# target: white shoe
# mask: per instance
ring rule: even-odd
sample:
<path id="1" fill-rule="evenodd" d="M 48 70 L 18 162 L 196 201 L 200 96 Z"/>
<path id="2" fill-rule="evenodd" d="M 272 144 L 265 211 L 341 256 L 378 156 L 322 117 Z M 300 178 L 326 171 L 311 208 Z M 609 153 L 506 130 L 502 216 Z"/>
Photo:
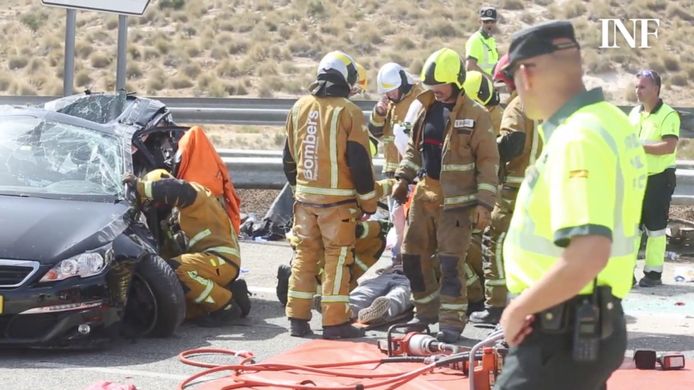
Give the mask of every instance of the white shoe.
<path id="1" fill-rule="evenodd" d="M 358 321 L 362 323 L 369 323 L 378 322 L 384 319 L 387 315 L 390 308 L 390 300 L 386 297 L 377 297 L 372 303 L 369 307 L 363 309 L 358 312 Z"/>

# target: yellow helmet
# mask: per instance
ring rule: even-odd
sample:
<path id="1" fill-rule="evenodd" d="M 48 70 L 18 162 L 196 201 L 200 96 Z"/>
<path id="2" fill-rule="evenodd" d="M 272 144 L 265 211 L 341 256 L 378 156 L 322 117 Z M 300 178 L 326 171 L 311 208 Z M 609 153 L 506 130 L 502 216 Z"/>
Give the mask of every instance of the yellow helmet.
<path id="1" fill-rule="evenodd" d="M 365 68 L 359 63 L 355 62 L 358 78 L 355 88 L 356 88 L 358 93 L 365 93 L 367 90 L 368 83 L 367 72 Z"/>
<path id="2" fill-rule="evenodd" d="M 149 172 L 144 176 L 143 180 L 153 182 L 158 181 L 164 179 L 173 179 L 174 177 L 167 171 L 163 169 L 156 169 Z"/>
<path id="3" fill-rule="evenodd" d="M 495 95 L 495 90 L 491 80 L 478 71 L 468 71 L 465 80 L 463 87 L 467 96 L 471 99 L 485 106 L 492 102 Z"/>
<path id="4" fill-rule="evenodd" d="M 463 84 L 465 80 L 465 70 L 464 65 L 458 53 L 448 48 L 442 48 L 429 56 L 425 62 L 420 77 L 424 86 L 428 86 L 451 83 L 456 85 L 459 88 L 463 88 Z"/>

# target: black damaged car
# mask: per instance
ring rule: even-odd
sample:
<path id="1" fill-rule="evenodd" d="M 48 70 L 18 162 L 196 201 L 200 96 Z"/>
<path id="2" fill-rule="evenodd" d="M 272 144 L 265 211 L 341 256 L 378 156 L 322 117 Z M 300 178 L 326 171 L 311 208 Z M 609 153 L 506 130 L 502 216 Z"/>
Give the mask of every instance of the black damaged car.
<path id="1" fill-rule="evenodd" d="M 86 94 L 51 101 L 42 107 L 0 107 L 0 346 L 93 347 L 119 336 L 167 336 L 172 334 L 185 316 L 183 291 L 173 271 L 164 260 L 157 256 L 157 239 L 146 223 L 147 218 L 135 207 L 132 196 L 120 181 L 127 172 L 139 173 L 171 163 L 177 140 L 185 129 L 174 126 L 167 108 L 158 101 L 124 95 L 98 95 Z"/>

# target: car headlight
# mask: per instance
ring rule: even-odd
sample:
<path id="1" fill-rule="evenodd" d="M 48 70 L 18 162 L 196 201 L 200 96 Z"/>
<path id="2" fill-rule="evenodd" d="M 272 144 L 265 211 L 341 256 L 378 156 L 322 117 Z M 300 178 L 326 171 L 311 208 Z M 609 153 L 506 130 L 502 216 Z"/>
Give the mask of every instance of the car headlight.
<path id="1" fill-rule="evenodd" d="M 54 266 L 41 278 L 40 282 L 50 282 L 63 280 L 72 277 L 78 276 L 82 278 L 93 276 L 102 272 L 112 260 L 113 252 L 110 246 L 102 248 L 95 251 L 80 254 L 61 261 Z"/>

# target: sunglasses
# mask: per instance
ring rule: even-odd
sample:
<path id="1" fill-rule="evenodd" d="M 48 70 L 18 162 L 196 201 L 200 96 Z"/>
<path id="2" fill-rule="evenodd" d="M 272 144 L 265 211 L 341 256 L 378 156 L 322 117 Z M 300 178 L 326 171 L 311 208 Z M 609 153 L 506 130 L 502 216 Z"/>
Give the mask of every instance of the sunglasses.
<path id="1" fill-rule="evenodd" d="M 510 80 L 513 80 L 515 72 L 519 69 L 520 65 L 524 65 L 527 68 L 536 66 L 536 64 L 532 63 L 517 63 L 519 64 L 511 65 L 507 66 L 506 68 L 501 71 L 504 76 Z"/>
<path id="2" fill-rule="evenodd" d="M 658 73 L 652 70 L 640 70 L 636 75 L 636 77 L 641 78 L 649 78 L 654 81 L 657 86 L 661 86 L 661 79 Z"/>

